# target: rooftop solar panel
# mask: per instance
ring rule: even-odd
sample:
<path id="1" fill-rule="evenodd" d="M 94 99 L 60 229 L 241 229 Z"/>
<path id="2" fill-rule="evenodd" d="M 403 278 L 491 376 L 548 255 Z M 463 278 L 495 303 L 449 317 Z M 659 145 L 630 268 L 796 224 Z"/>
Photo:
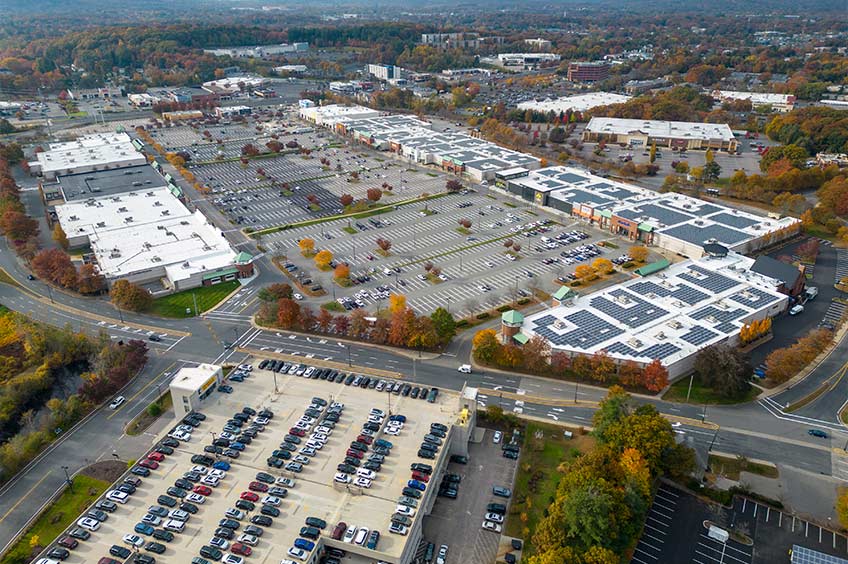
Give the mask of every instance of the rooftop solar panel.
<path id="1" fill-rule="evenodd" d="M 759 221 L 746 217 L 728 213 L 720 213 L 710 217 L 710 220 L 726 225 L 740 229 L 744 229 L 757 224 Z"/>
<path id="2" fill-rule="evenodd" d="M 693 274 L 689 272 L 680 273 L 679 277 L 707 290 L 716 294 L 724 292 L 740 284 L 736 281 L 722 275 L 705 269 L 697 265 L 690 265 L 689 270 L 698 274 Z"/>
<path id="3" fill-rule="evenodd" d="M 704 327 L 699 326 L 695 326 L 687 333 L 681 336 L 681 339 L 693 345 L 698 346 L 718 336 L 718 334 Z"/>
<path id="4" fill-rule="evenodd" d="M 726 245 L 732 245 L 750 238 L 749 235 L 741 231 L 720 225 L 715 224 L 707 225 L 698 225 L 694 223 L 683 223 L 685 224 L 663 229 L 659 233 L 695 244 L 702 244 L 710 239 L 714 239 L 720 243 Z"/>
<path id="5" fill-rule="evenodd" d="M 777 297 L 752 286 L 742 292 L 732 295 L 729 299 L 741 304 L 758 309 L 768 304 L 781 299 Z"/>
<path id="6" fill-rule="evenodd" d="M 798 545 L 793 545 L 791 556 L 791 564 L 848 564 L 848 560 L 820 552 Z"/>

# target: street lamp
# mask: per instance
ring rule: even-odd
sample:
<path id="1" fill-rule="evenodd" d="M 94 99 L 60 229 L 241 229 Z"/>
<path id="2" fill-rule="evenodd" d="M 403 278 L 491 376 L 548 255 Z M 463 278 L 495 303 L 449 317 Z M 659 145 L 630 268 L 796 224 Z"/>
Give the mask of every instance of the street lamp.
<path id="1" fill-rule="evenodd" d="M 66 477 L 66 481 L 71 492 L 73 492 L 73 482 L 68 472 L 69 468 L 68 466 L 61 466 L 64 472 Z"/>
<path id="2" fill-rule="evenodd" d="M 347 351 L 348 361 L 349 367 L 352 367 L 351 354 L 351 345 L 349 344 L 347 344 Z"/>
<path id="3" fill-rule="evenodd" d="M 52 286 L 51 288 L 50 284 L 46 284 L 48 290 L 49 296 L 49 298 L 51 302 L 51 304 L 55 303 L 53 298 L 52 291 Z"/>

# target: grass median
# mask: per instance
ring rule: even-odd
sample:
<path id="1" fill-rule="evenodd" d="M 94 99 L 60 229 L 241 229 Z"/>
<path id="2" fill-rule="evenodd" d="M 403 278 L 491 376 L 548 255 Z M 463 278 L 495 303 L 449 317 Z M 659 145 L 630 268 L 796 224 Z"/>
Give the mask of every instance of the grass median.
<path id="1" fill-rule="evenodd" d="M 728 398 L 721 395 L 715 390 L 705 386 L 700 383 L 697 378 L 692 383 L 691 393 L 689 393 L 689 378 L 683 378 L 670 386 L 668 390 L 661 398 L 665 401 L 675 402 L 679 403 L 724 405 L 736 404 L 749 402 L 754 400 L 760 391 L 752 385 L 748 390 L 743 396 L 736 398 Z M 690 395 L 687 402 L 687 394 Z"/>
<path id="2" fill-rule="evenodd" d="M 239 287 L 240 283 L 236 281 L 229 281 L 210 286 L 204 286 L 168 295 L 154 300 L 151 313 L 162 317 L 175 318 L 181 318 L 192 317 L 211 309 L 223 300 L 231 293 Z M 194 311 L 196 298 L 198 312 Z M 186 313 L 188 308 L 190 312 Z"/>
<path id="3" fill-rule="evenodd" d="M 126 434 L 129 436 L 136 436 L 142 433 L 162 415 L 172 408 L 172 398 L 170 392 L 166 392 L 159 398 L 153 402 L 142 412 L 133 419 L 126 427 Z"/>
<path id="4" fill-rule="evenodd" d="M 10 549 L 2 560 L 0 564 L 22 564 L 29 562 L 34 553 L 41 547 L 47 546 L 61 533 L 108 488 L 108 482 L 80 474 L 73 478 L 73 487 L 65 490 L 56 501 L 37 519 L 33 525 Z"/>

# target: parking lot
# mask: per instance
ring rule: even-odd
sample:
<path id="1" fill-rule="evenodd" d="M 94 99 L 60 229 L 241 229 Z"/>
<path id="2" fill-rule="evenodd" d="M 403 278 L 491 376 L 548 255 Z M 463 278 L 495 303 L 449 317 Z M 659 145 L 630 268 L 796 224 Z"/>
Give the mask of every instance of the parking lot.
<path id="1" fill-rule="evenodd" d="M 848 539 L 842 535 L 781 511 L 742 497 L 735 497 L 732 508 L 709 504 L 690 494 L 664 482 L 660 487 L 648 515 L 642 536 L 635 550 L 631 563 L 640 564 L 656 564 L 668 562 L 691 562 L 695 564 L 770 564 L 789 561 L 790 550 L 797 545 L 842 558 L 848 558 Z M 707 521 L 731 532 L 731 538 L 724 544 L 709 536 L 705 525 Z M 750 539 L 752 543 L 742 542 L 745 538 Z"/>
<path id="2" fill-rule="evenodd" d="M 481 529 L 486 513 L 486 506 L 490 503 L 510 504 L 508 500 L 492 495 L 492 486 L 502 486 L 512 489 L 518 462 L 502 457 L 501 444 L 492 443 L 493 431 L 486 430 L 481 442 L 469 444 L 469 461 L 466 465 L 450 462 L 446 472 L 459 474 L 462 478 L 457 499 L 440 497 L 434 506 L 433 511 L 424 521 L 424 538 L 437 546 L 448 544 L 448 562 L 458 562 L 472 564 L 490 564 L 495 560 L 500 534 Z"/>
<path id="3" fill-rule="evenodd" d="M 459 403 L 455 394 L 442 392 L 430 402 L 400 391 L 396 394 L 334 382 L 278 372 L 275 379 L 270 371 L 256 368 L 245 377 L 228 380 L 232 393 L 214 392 L 199 411 L 206 418 L 195 427 L 188 425 L 189 437 L 167 430 L 172 438 L 159 437 L 158 450 L 133 467 L 143 475 L 142 465 L 150 472 L 128 496 L 106 495 L 117 500 L 117 507 L 96 516 L 89 538 L 71 549 L 66 563 L 93 562 L 111 553 L 122 562 L 130 555 L 121 556 L 121 548 L 154 557 L 156 562 L 188 563 L 203 550 L 207 560 L 215 561 L 215 545 L 224 553 L 224 562 L 242 562 L 233 552 L 252 553 L 249 561 L 278 563 L 292 545 L 310 546 L 295 539 L 314 536 L 328 546 L 352 549 L 351 541 L 329 539 L 340 520 L 357 533 L 364 528 L 363 546 L 370 530 L 380 532 L 375 548 L 355 547 L 379 560 L 382 556 L 398 558 L 408 537 L 389 533 L 390 520 L 410 476 L 410 464 L 426 462 L 436 467 L 442 454 L 438 449 L 435 460 L 425 460 L 416 455 L 423 437 L 433 432 L 429 424 L 439 422 L 449 426 L 458 413 Z M 347 484 L 339 478 L 337 466 L 351 456 L 348 443 L 367 444 L 363 436 L 364 423 L 375 422 L 374 410 L 406 416 L 401 428 L 393 430 L 380 422 L 365 453 L 371 461 L 383 451 L 383 459 L 369 479 L 359 470 Z M 321 439 L 305 420 L 305 413 L 337 421 Z M 327 522 L 319 531 L 301 531 L 310 516 Z M 286 430 L 307 428 L 313 435 L 309 438 Z M 301 556 L 289 555 L 295 562 L 310 558 L 309 548 Z M 260 419 L 263 408 L 272 411 L 270 422 Z M 244 428 L 224 429 L 241 417 Z M 315 439 L 323 444 L 309 452 L 306 445 Z M 377 439 L 390 439 L 392 446 L 381 446 Z M 415 510 L 408 512 L 410 525 L 416 518 Z M 278 458 L 281 469 L 267 461 Z M 242 432 L 236 439 L 224 434 Z M 253 433 L 243 431 L 255 425 Z M 301 374 L 310 373 L 304 365 Z"/>
<path id="4" fill-rule="evenodd" d="M 351 222 L 352 234 L 346 231 L 348 220 L 341 220 L 277 233 L 263 238 L 263 244 L 298 267 L 297 273 L 318 282 L 326 289 L 333 287 L 332 274 L 318 271 L 311 260 L 303 258 L 297 251 L 297 242 L 303 238 L 314 238 L 317 248 L 330 250 L 336 260 L 350 265 L 352 278 L 362 281 L 352 288 L 334 287 L 335 296 L 355 297 L 371 308 L 383 307 L 388 290 L 405 294 L 409 305 L 418 312 L 429 312 L 442 305 L 455 314 L 464 315 L 513 301 L 518 297 L 529 296 L 534 288 L 553 293 L 560 285 L 556 279 L 571 274 L 578 265 L 589 263 L 597 257 L 614 259 L 626 253 L 626 249 L 607 249 L 596 244 L 600 241 L 613 239 L 607 234 L 574 221 L 563 224 L 554 223 L 563 220 L 544 213 L 515 208 L 473 192 L 463 195 L 451 195 L 429 202 L 426 216 L 422 205 L 406 206 L 387 214 Z M 441 269 L 443 280 L 437 283 L 428 280 L 423 266 L 428 262 Z M 392 241 L 389 257 L 376 253 L 378 237 Z M 474 222 L 469 234 L 458 232 L 459 220 L 468 218 Z M 504 245 L 507 240 L 521 245 L 519 252 L 509 252 Z M 591 250 L 581 254 L 575 249 L 592 246 Z M 537 224 L 548 220 L 547 226 Z"/>

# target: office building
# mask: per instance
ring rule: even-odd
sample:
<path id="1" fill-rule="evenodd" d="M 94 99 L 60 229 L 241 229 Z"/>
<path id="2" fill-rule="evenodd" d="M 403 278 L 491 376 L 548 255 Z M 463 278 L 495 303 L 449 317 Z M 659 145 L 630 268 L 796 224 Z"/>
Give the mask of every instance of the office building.
<path id="1" fill-rule="evenodd" d="M 421 44 L 435 47 L 441 49 L 464 49 L 475 50 L 479 48 L 481 44 L 481 40 L 478 34 L 474 33 L 431 33 L 431 34 L 421 34 Z"/>
<path id="2" fill-rule="evenodd" d="M 537 49 L 541 51 L 548 51 L 552 48 L 552 44 L 550 40 L 539 38 L 533 39 L 525 39 L 524 43 L 530 47 Z"/>
<path id="3" fill-rule="evenodd" d="M 392 65 L 374 64 L 368 64 L 366 70 L 368 74 L 382 81 L 387 81 L 401 79 L 403 69 L 400 67 Z"/>
<path id="4" fill-rule="evenodd" d="M 574 82 L 595 82 L 604 80 L 609 77 L 610 65 L 607 61 L 596 61 L 592 62 L 570 62 L 567 71 L 567 80 Z"/>

